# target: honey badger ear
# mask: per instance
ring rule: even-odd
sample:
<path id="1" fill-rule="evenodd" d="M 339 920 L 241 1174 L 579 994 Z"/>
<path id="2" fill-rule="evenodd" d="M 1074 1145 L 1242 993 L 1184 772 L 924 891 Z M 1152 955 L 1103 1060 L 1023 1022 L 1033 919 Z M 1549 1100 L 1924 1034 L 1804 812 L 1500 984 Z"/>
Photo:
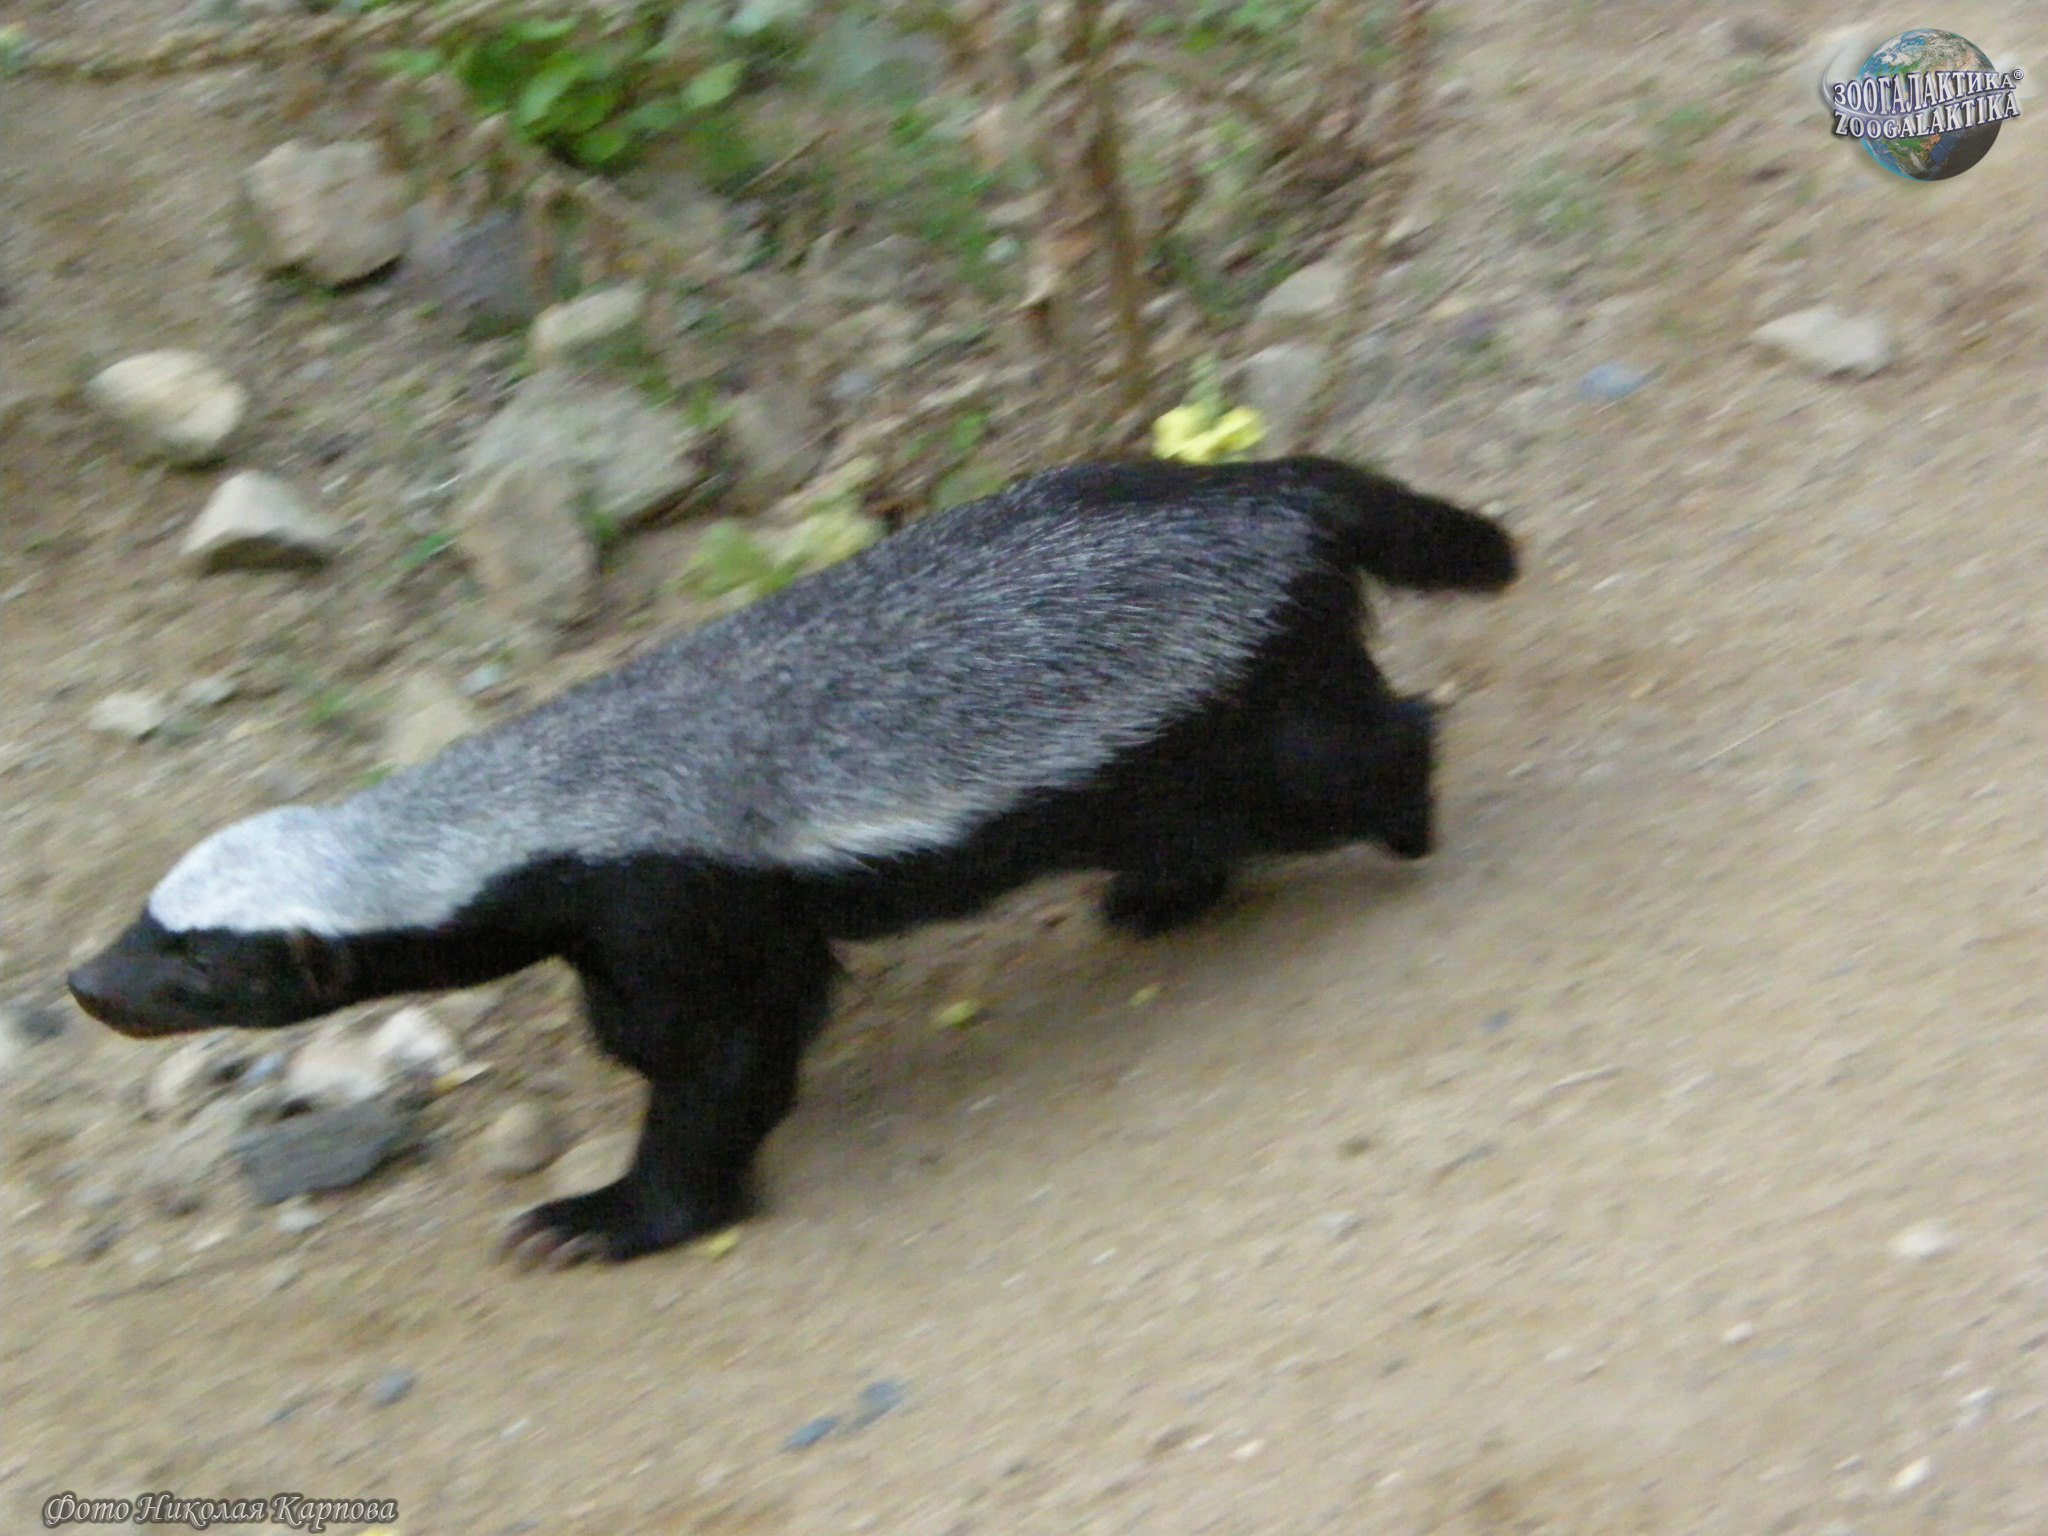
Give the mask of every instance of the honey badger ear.
<path id="1" fill-rule="evenodd" d="M 328 942 L 304 930 L 291 930 L 285 935 L 288 952 L 310 995 L 323 1003 L 338 1004 L 345 1000 L 352 975 L 350 956 L 345 946 Z"/>

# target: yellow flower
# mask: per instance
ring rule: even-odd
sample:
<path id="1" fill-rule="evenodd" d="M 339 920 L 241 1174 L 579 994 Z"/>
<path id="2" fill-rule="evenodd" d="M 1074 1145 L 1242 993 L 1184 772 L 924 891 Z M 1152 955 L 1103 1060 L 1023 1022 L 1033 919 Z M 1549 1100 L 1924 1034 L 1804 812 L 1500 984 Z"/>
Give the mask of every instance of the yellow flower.
<path id="1" fill-rule="evenodd" d="M 1234 457 L 1255 448 L 1265 435 L 1265 424 L 1258 412 L 1242 407 L 1220 410 L 1209 406 L 1189 404 L 1167 411 L 1154 422 L 1153 445 L 1156 456 L 1197 464 L 1207 464 Z"/>

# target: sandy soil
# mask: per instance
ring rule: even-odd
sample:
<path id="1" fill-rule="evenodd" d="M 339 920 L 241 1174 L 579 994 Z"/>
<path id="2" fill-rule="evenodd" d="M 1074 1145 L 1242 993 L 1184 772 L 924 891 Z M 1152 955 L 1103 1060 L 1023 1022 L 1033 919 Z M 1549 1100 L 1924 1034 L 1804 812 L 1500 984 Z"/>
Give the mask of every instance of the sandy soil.
<path id="1" fill-rule="evenodd" d="M 1386 657 L 1414 685 L 1454 684 L 1441 855 L 1413 871 L 1361 854 L 1274 871 L 1217 921 L 1145 948 L 1097 932 L 1081 885 L 1033 890 L 988 919 L 871 951 L 767 1165 L 768 1208 L 725 1258 L 675 1254 L 613 1270 L 517 1279 L 487 1260 L 493 1225 L 530 1195 L 481 1171 L 474 1138 L 509 1088 L 548 1082 L 579 1132 L 624 1124 L 632 1086 L 593 1062 L 548 988 L 516 989 L 481 1039 L 494 1073 L 438 1104 L 430 1157 L 339 1198 L 300 1236 L 231 1201 L 175 1221 L 136 1206 L 118 1183 L 166 1136 L 127 1097 L 155 1056 L 76 1021 L 0 1093 L 0 1520 L 24 1531 L 52 1491 L 395 1496 L 406 1536 L 659 1532 L 1300 1532 L 2022 1536 L 2048 1529 L 2048 969 L 2043 969 L 2048 658 L 2042 302 L 2048 127 L 2023 119 L 1976 171 L 1931 189 L 1880 177 L 1829 137 L 1789 56 L 1763 60 L 1736 117 L 1680 154 L 1656 114 L 1722 97 L 1739 64 L 1699 28 L 1709 7 L 1465 5 L 1445 69 L 1470 85 L 1430 146 L 1431 271 L 1479 267 L 1445 310 L 1415 305 L 1394 338 L 1409 362 L 1350 439 L 1417 482 L 1499 507 L 1528 542 L 1530 577 L 1500 603 L 1389 603 Z M 165 86 L 4 85 L 0 671 L 1 997 L 46 1000 L 65 958 L 124 919 L 165 863 L 207 826 L 285 795 L 341 789 L 375 756 L 361 739 L 314 724 L 295 667 L 371 695 L 421 658 L 457 657 L 453 577 L 393 575 L 410 537 L 394 500 L 460 441 L 362 407 L 406 369 L 460 422 L 494 357 L 425 332 L 375 292 L 322 302 L 265 291 L 235 255 L 223 217 L 234 173 L 278 136 L 256 79 L 237 73 Z M 213 348 L 265 402 L 243 460 L 308 476 L 350 520 L 338 575 L 189 580 L 174 543 L 211 481 L 129 469 L 66 394 L 93 362 L 178 342 Z M 1887 317 L 1900 361 L 1869 383 L 1820 382 L 1744 344 L 1761 319 L 1824 300 Z M 186 740 L 117 746 L 83 727 L 95 699 L 234 665 L 261 681 Z M 2017 1 L 1920 15 L 2048 69 L 2048 26 Z M 1530 226 L 1526 178 L 1549 151 L 1600 211 L 1598 237 Z M 1551 305 L 1567 324 L 1545 347 L 1461 354 L 1461 325 Z M 799 1451 L 784 1441 L 879 1379 L 902 1385 L 900 1409 Z M 1577 392 L 1585 368 L 1616 359 L 1655 371 L 1639 394 L 1605 405 Z M 1857 17 L 1800 0 L 1766 18 L 1797 42 Z M 114 1203 L 121 1237 L 91 1263 L 75 1254 L 81 1209 Z M 986 1023 L 935 1033 L 929 1012 L 963 994 L 987 1001 Z M 1894 1237 L 1932 1221 L 1945 1252 L 1902 1259 Z M 398 1367 L 418 1386 L 378 1409 L 365 1384 Z"/>

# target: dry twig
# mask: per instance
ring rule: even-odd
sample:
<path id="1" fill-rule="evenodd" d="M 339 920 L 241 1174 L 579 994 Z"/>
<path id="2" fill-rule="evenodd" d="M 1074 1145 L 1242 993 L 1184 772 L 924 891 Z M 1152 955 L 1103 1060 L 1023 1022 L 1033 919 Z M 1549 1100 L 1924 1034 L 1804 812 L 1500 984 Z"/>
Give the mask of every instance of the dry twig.
<path id="1" fill-rule="evenodd" d="M 1316 386 L 1302 416 L 1293 447 L 1299 450 L 1315 446 L 1325 433 L 1338 402 L 1340 384 L 1353 351 L 1368 329 L 1372 296 L 1388 257 L 1388 238 L 1414 183 L 1427 79 L 1429 0 L 1401 0 L 1395 37 L 1398 83 L 1379 180 L 1367 197 L 1349 235 L 1351 259 L 1339 312 L 1339 323 Z"/>

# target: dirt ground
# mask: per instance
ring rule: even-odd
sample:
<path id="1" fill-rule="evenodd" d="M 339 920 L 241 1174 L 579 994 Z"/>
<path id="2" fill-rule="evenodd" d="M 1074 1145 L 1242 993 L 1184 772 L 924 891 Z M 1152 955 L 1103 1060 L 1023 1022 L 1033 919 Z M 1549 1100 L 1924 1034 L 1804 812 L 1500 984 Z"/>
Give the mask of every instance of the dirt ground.
<path id="1" fill-rule="evenodd" d="M 766 1208 L 732 1251 L 523 1279 L 489 1261 L 494 1225 L 534 1195 L 481 1170 L 475 1136 L 512 1086 L 549 1083 L 579 1134 L 627 1124 L 632 1085 L 598 1065 L 547 988 L 515 989 L 480 1041 L 493 1071 L 438 1105 L 429 1157 L 330 1201 L 302 1235 L 231 1199 L 174 1221 L 131 1199 L 123 1183 L 168 1135 L 130 1100 L 157 1054 L 70 1016 L 0 1093 L 0 1522 L 26 1531 L 52 1492 L 396 1497 L 405 1536 L 674 1532 L 1101 1532 L 2037 1536 L 2048 1527 L 2048 819 L 2048 534 L 2042 314 L 2048 127 L 2023 118 L 1968 176 L 1928 188 L 1881 176 L 1826 131 L 1797 58 L 1853 12 L 1800 0 L 1757 13 L 1792 44 L 1742 77 L 1703 5 L 1530 3 L 1460 7 L 1443 70 L 1457 88 L 1427 151 L 1432 270 L 1475 275 L 1393 327 L 1405 366 L 1346 439 L 1415 481 L 1499 509 L 1527 542 L 1529 576 L 1502 601 L 1387 603 L 1384 654 L 1403 681 L 1457 688 L 1442 784 L 1445 848 L 1413 870 L 1361 853 L 1272 871 L 1219 919 L 1147 947 L 1102 935 L 1082 884 L 1034 889 L 990 917 L 866 953 L 796 1115 L 769 1148 Z M 0 998 L 47 1002 L 66 959 L 125 920 L 165 864 L 208 827 L 277 799 L 343 790 L 373 756 L 291 682 L 331 654 L 370 695 L 423 658 L 461 661 L 447 577 L 395 578 L 403 488 L 441 473 L 499 355 L 424 331 L 376 289 L 324 302 L 268 290 L 235 253 L 224 215 L 235 173 L 279 136 L 257 81 L 232 73 L 116 88 L 0 81 L 0 626 Z M 333 575 L 190 579 L 173 551 L 214 477 L 135 471 L 69 397 L 87 368 L 126 351 L 183 343 L 212 349 L 263 402 L 241 461 L 306 477 L 346 516 L 350 552 Z M 1885 316 L 1900 357 L 1869 382 L 1819 381 L 1746 344 L 1759 321 L 1821 301 Z M 258 680 L 187 739 L 118 745 L 84 727 L 96 699 L 233 667 Z M 2016 1 L 1911 14 L 2048 69 L 2048 17 Z M 1563 154 L 1601 237 L 1530 227 L 1526 186 L 1543 153 Z M 1544 347 L 1470 364 L 1459 327 L 1549 307 L 1564 321 Z M 788 1437 L 878 1380 L 901 1385 L 899 1409 L 798 1450 Z M 1657 113 L 1703 101 L 1736 113 L 1697 144 L 1674 147 Z M 1580 375 L 1607 360 L 1652 371 L 1628 399 L 1586 399 Z M 0 12 L 29 26 L 90 24 L 106 7 L 53 2 Z M 934 1032 L 931 1010 L 961 995 L 985 1000 L 986 1022 Z M 120 1236 L 86 1263 L 76 1235 L 111 1204 Z M 365 1385 L 392 1368 L 418 1377 L 401 1402 L 374 1407 Z M 418 411 L 367 410 L 399 374 L 418 379 Z"/>

